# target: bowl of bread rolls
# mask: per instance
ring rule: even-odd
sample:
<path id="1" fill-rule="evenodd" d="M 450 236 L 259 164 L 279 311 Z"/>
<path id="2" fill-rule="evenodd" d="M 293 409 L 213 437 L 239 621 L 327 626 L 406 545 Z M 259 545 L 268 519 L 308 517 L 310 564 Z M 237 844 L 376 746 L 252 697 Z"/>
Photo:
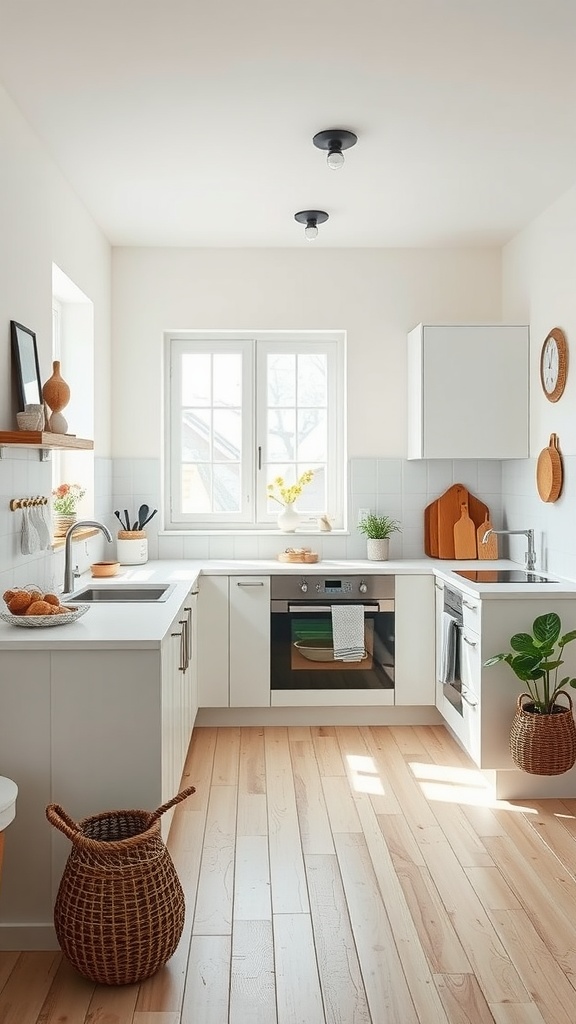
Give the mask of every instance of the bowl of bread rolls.
<path id="1" fill-rule="evenodd" d="M 40 588 L 33 585 L 22 587 L 14 587 L 4 592 L 3 600 L 7 610 L 0 612 L 0 618 L 9 624 L 27 628 L 33 628 L 62 625 L 75 621 L 89 609 L 89 605 L 85 604 L 70 606 L 61 604 L 58 595 L 50 592 L 45 592 Z"/>

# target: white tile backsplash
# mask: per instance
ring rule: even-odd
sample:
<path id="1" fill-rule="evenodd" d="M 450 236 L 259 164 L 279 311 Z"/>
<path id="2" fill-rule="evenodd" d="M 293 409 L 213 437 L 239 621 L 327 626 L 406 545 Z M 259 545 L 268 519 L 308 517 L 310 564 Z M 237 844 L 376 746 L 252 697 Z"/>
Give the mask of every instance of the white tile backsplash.
<path id="1" fill-rule="evenodd" d="M 359 458 L 350 460 L 348 479 L 348 534 L 323 534 L 301 531 L 297 534 L 177 535 L 161 535 L 162 517 L 160 510 L 147 527 L 150 558 L 273 558 L 286 547 L 295 543 L 312 547 L 326 559 L 366 557 L 366 538 L 357 531 L 358 508 L 366 508 L 398 518 L 403 531 L 391 539 L 391 558 L 423 557 L 423 516 L 426 505 L 440 496 L 453 482 L 461 482 L 490 507 L 494 527 L 513 529 L 535 528 L 539 567 L 563 576 L 576 577 L 576 532 L 573 527 L 576 492 L 576 456 L 564 459 L 565 483 L 562 495 L 557 503 L 542 503 L 535 487 L 535 460 L 490 461 L 458 460 L 411 461 L 395 458 Z M 7 507 L 11 498 L 51 492 L 51 463 L 40 463 L 37 452 L 11 448 L 0 461 L 0 584 L 5 589 L 14 583 L 37 582 L 47 586 L 60 581 L 63 571 L 63 552 L 24 557 L 20 551 L 20 518 Z M 95 517 L 108 525 L 115 538 L 119 525 L 112 510 L 128 508 L 133 516 L 142 502 L 161 510 L 161 468 L 159 459 L 95 459 Z M 84 545 L 77 545 L 78 559 L 87 564 L 99 557 L 110 557 L 110 548 L 100 536 L 89 544 L 88 555 Z M 510 542 L 511 556 L 522 561 L 524 549 L 523 537 Z M 500 537 L 502 554 L 506 553 L 507 542 Z"/>

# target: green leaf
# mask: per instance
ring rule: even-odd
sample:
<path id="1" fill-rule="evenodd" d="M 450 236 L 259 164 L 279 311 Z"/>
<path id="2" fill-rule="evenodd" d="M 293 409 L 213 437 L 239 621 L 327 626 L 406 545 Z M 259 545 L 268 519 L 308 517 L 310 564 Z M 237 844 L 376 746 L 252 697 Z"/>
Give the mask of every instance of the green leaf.
<path id="1" fill-rule="evenodd" d="M 536 654 L 539 649 L 535 646 L 533 637 L 527 633 L 519 633 L 512 636 L 510 642 L 512 649 L 519 652 Z"/>
<path id="2" fill-rule="evenodd" d="M 562 659 L 559 660 L 542 662 L 540 667 L 546 672 L 552 671 L 564 663 Z"/>
<path id="3" fill-rule="evenodd" d="M 576 629 L 565 634 L 560 638 L 559 643 L 564 646 L 576 639 Z"/>
<path id="4" fill-rule="evenodd" d="M 537 617 L 533 624 L 533 632 L 535 639 L 542 643 L 555 644 L 560 634 L 561 626 L 561 622 L 559 616 L 554 611 Z"/>
<path id="5" fill-rule="evenodd" d="M 543 677 L 544 673 L 539 666 L 539 659 L 528 655 L 519 654 L 509 662 L 514 672 L 518 678 L 524 681 L 531 680 L 535 680 Z"/>
<path id="6" fill-rule="evenodd" d="M 511 661 L 511 656 L 508 654 L 503 653 L 493 656 L 484 662 L 484 667 L 489 667 L 494 665 L 502 661 Z"/>

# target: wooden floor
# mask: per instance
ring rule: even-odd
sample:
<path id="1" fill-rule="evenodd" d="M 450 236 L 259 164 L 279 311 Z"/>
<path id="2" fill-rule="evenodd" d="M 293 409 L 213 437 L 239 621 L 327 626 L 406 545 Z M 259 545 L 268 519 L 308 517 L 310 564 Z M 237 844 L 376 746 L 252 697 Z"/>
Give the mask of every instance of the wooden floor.
<path id="1" fill-rule="evenodd" d="M 181 944 L 168 965 L 141 986 L 97 987 L 78 976 L 57 953 L 0 953 L 0 1024 L 319 1024 L 573 1024 L 576 1020 L 576 801 L 492 802 L 481 777 L 442 727 L 292 728 L 195 729 L 184 781 L 196 785 L 197 793 L 176 810 L 169 845 L 187 897 L 187 918 Z"/>

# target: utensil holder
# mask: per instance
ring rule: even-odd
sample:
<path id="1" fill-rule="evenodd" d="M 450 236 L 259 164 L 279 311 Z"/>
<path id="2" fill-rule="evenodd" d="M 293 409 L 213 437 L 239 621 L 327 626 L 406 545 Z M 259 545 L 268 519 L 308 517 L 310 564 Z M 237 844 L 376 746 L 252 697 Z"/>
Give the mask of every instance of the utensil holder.
<path id="1" fill-rule="evenodd" d="M 148 559 L 148 541 L 146 532 L 142 530 L 130 531 L 126 531 L 120 530 L 117 536 L 117 557 L 119 562 L 124 565 L 144 564 Z"/>

